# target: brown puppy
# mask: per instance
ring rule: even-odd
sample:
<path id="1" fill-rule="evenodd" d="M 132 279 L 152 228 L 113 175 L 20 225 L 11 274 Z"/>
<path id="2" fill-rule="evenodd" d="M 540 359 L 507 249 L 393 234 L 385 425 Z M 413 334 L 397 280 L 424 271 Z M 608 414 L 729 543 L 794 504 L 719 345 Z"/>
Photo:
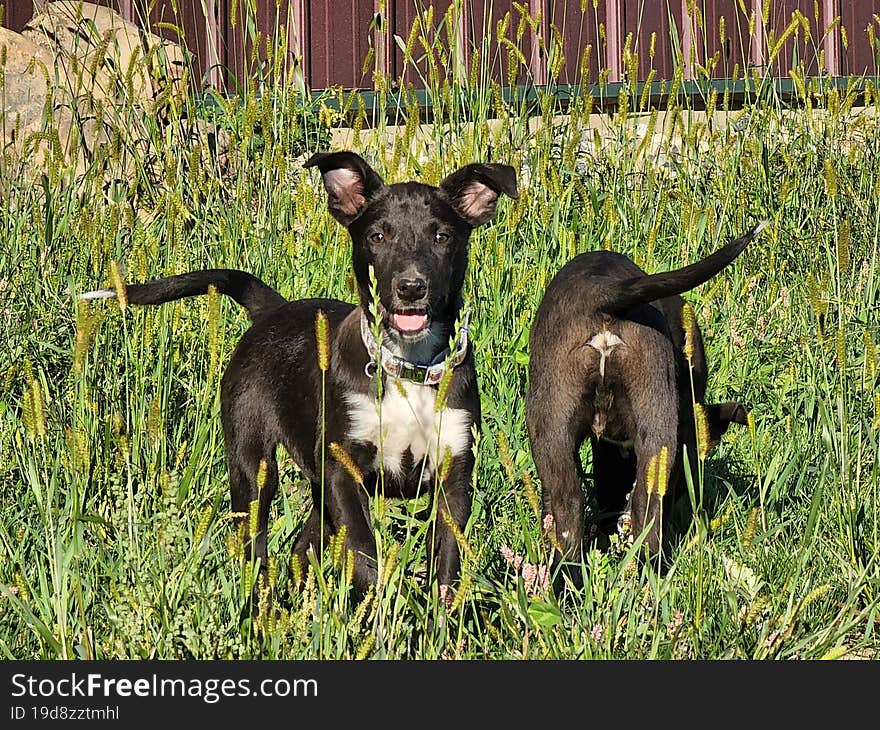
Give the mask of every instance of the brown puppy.
<path id="1" fill-rule="evenodd" d="M 638 535 L 647 527 L 646 543 L 652 554 L 660 551 L 662 522 L 668 515 L 684 475 L 682 460 L 684 445 L 693 470 L 697 444 L 693 401 L 703 403 L 707 380 L 706 360 L 699 328 L 693 322 L 690 364 L 685 354 L 686 334 L 682 316 L 684 300 L 678 295 L 707 281 L 735 259 L 764 227 L 765 222 L 705 259 L 682 269 L 649 276 L 624 255 L 600 250 L 579 255 L 561 269 L 548 286 L 535 318 L 530 337 L 530 378 L 526 406 L 527 424 L 535 465 L 542 484 L 544 514 L 552 516 L 558 545 L 568 559 L 579 560 L 583 542 L 585 505 L 578 448 L 588 435 L 592 446 L 594 477 L 600 514 L 605 515 L 603 530 L 631 519 L 631 534 Z M 704 405 L 710 443 L 715 444 L 731 423 L 746 423 L 746 409 L 739 403 Z"/>

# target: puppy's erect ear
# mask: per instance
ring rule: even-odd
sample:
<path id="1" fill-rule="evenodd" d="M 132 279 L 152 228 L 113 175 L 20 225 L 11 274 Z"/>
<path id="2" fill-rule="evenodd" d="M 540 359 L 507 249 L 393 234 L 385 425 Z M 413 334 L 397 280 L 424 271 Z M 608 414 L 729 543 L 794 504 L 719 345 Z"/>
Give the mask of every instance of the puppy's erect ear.
<path id="1" fill-rule="evenodd" d="M 740 402 L 727 402 L 718 404 L 705 404 L 704 408 L 707 418 L 709 430 L 710 448 L 718 444 L 731 423 L 735 423 L 743 425 L 747 424 L 747 411 Z"/>
<path id="2" fill-rule="evenodd" d="M 495 212 L 499 195 L 503 193 L 514 199 L 518 198 L 516 174 L 515 169 L 507 165 L 487 163 L 483 164 L 478 163 L 465 166 L 446 177 L 440 184 L 440 188 L 458 214 L 473 227 L 477 227 L 492 218 Z"/>
<path id="3" fill-rule="evenodd" d="M 360 213 L 369 201 L 384 185 L 382 178 L 374 171 L 364 159 L 354 152 L 342 151 L 330 153 L 316 153 L 304 164 L 304 168 L 318 167 L 322 175 L 323 183 L 328 195 L 328 207 L 332 216 L 347 227 Z"/>

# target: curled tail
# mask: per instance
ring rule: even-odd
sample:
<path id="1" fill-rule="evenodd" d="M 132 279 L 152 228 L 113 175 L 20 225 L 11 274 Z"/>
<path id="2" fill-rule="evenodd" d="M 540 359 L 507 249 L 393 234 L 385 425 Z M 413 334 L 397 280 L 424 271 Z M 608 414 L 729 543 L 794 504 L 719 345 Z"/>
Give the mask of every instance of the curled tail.
<path id="1" fill-rule="evenodd" d="M 209 286 L 214 285 L 220 293 L 229 296 L 246 309 L 251 320 L 258 318 L 261 314 L 276 308 L 287 301 L 284 297 L 256 277 L 244 271 L 229 269 L 209 269 L 154 280 L 139 284 L 131 284 L 126 286 L 127 299 L 129 303 L 139 305 L 156 305 L 187 297 L 207 294 Z M 114 289 L 105 289 L 84 293 L 77 298 L 82 299 L 112 298 L 117 296 Z"/>
<path id="2" fill-rule="evenodd" d="M 610 314 L 621 314 L 638 306 L 670 296 L 681 294 L 700 285 L 711 278 L 732 262 L 746 247 L 769 223 L 765 220 L 758 224 L 747 233 L 704 259 L 688 266 L 676 270 L 650 275 L 632 277 L 612 284 L 605 288 L 604 295 L 596 308 L 600 311 Z"/>

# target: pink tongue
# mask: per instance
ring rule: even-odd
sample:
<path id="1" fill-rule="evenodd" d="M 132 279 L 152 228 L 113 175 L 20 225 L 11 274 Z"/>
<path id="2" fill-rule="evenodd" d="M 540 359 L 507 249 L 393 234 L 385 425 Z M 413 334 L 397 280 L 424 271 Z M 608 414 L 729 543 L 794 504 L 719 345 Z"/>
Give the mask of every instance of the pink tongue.
<path id="1" fill-rule="evenodd" d="M 395 327 L 402 332 L 415 332 L 424 328 L 427 323 L 427 315 L 424 313 L 394 313 L 392 317 Z"/>

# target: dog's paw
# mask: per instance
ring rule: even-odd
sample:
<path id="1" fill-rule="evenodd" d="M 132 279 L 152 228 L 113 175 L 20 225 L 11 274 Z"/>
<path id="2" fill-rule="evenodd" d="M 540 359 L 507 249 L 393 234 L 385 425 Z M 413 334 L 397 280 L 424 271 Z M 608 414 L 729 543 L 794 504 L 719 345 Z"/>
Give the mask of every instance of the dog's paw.
<path id="1" fill-rule="evenodd" d="M 447 611 L 451 610 L 454 599 L 454 592 L 452 588 L 449 584 L 440 584 L 439 589 L 440 599 Z"/>

